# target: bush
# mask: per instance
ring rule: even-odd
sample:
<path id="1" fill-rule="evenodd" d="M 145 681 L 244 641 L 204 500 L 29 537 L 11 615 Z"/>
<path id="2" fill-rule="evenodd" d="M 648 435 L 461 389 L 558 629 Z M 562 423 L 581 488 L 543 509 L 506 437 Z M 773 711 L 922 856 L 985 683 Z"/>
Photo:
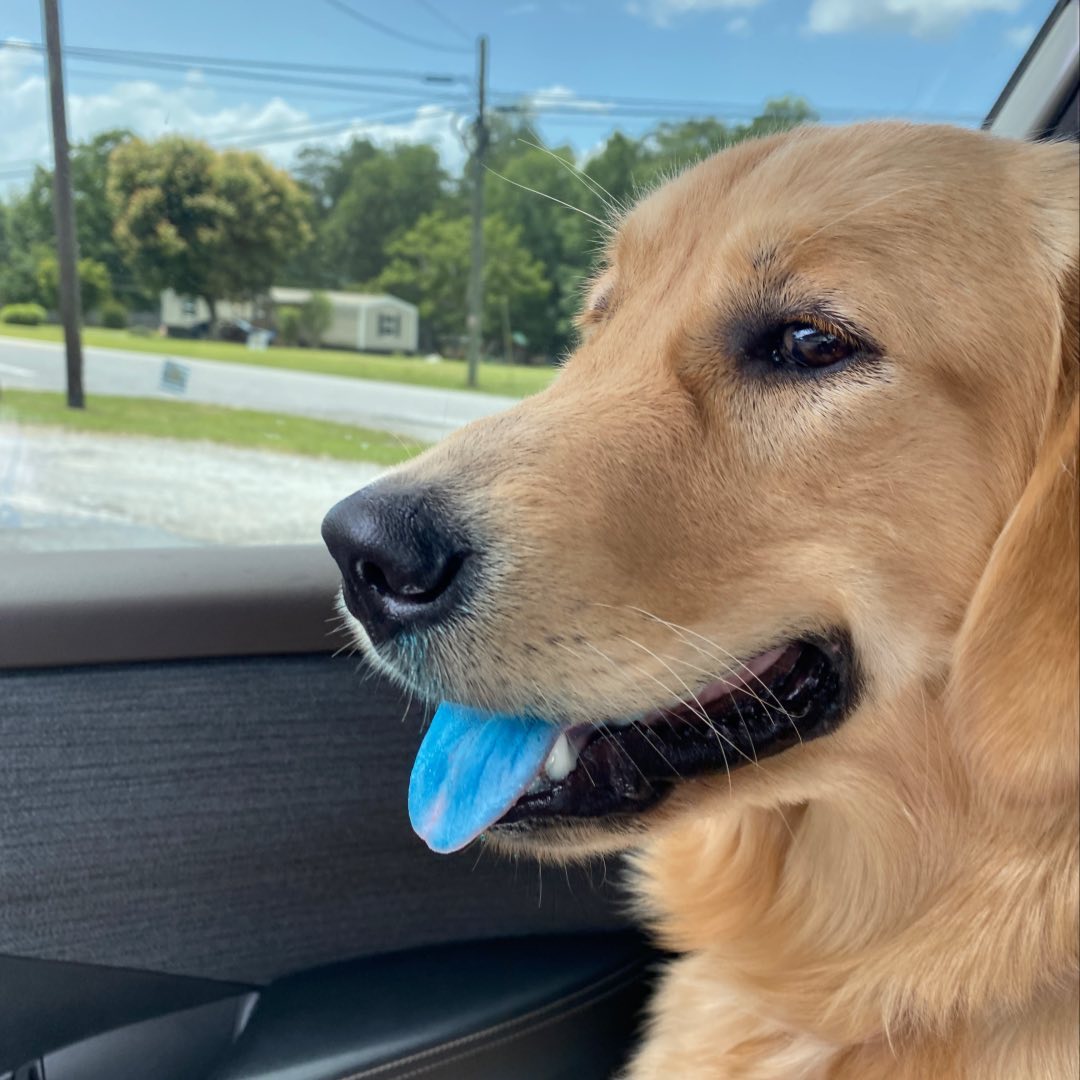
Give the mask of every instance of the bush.
<path id="1" fill-rule="evenodd" d="M 293 306 L 283 306 L 277 310 L 278 327 L 282 342 L 289 346 L 295 346 L 299 343 L 302 321 L 302 314 L 300 308 Z"/>
<path id="2" fill-rule="evenodd" d="M 9 324 L 35 326 L 43 323 L 46 317 L 46 311 L 41 305 L 34 303 L 22 303 L 20 304 L 11 304 L 0 308 L 0 322 Z"/>
<path id="3" fill-rule="evenodd" d="M 100 309 L 111 296 L 111 283 L 107 267 L 97 260 L 85 258 L 79 260 L 77 266 L 81 303 L 84 313 Z M 55 254 L 46 251 L 38 260 L 36 270 L 37 291 L 38 297 L 49 309 L 57 310 L 59 306 L 59 268 Z"/>
<path id="4" fill-rule="evenodd" d="M 330 326 L 333 319 L 333 310 L 332 303 L 325 293 L 317 291 L 313 293 L 309 300 L 300 308 L 300 327 L 306 344 L 316 347 L 321 346 L 323 336 Z"/>
<path id="5" fill-rule="evenodd" d="M 101 306 L 101 322 L 104 327 L 112 329 L 125 329 L 128 324 L 128 313 L 126 307 L 119 301 L 112 298 L 103 302 Z"/>

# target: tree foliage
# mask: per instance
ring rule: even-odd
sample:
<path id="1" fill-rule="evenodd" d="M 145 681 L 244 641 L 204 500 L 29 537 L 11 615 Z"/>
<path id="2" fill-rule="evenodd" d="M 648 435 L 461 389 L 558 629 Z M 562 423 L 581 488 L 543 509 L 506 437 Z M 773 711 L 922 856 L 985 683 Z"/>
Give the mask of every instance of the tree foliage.
<path id="1" fill-rule="evenodd" d="M 77 267 L 81 305 L 84 314 L 99 310 L 105 301 L 111 298 L 111 281 L 106 264 L 90 258 L 80 258 Z M 35 272 L 40 302 L 51 311 L 59 310 L 59 267 L 56 256 L 52 251 L 46 251 L 38 259 Z"/>
<path id="2" fill-rule="evenodd" d="M 71 150 L 70 165 L 79 255 L 105 267 L 109 278 L 108 293 L 124 293 L 134 302 L 145 302 L 149 298 L 135 283 L 113 236 L 113 212 L 106 195 L 108 162 L 113 150 L 131 138 L 131 133 L 122 128 L 101 132 L 85 142 L 75 144 Z M 43 249 L 52 249 L 54 237 L 54 219 L 51 171 L 38 167 L 25 194 L 11 204 L 11 210 L 18 218 L 26 250 L 39 249 L 33 261 L 36 276 Z M 39 297 L 47 307 L 56 307 L 52 301 Z"/>
<path id="3" fill-rule="evenodd" d="M 333 319 L 333 308 L 329 297 L 323 292 L 317 291 L 300 307 L 299 320 L 299 330 L 308 345 L 317 347 L 321 344 L 323 336 L 330 327 Z"/>
<path id="4" fill-rule="evenodd" d="M 376 282 L 379 289 L 415 303 L 435 345 L 455 344 L 465 333 L 466 296 L 470 254 L 470 220 L 464 216 L 450 216 L 437 212 L 426 215 L 389 246 L 389 263 Z M 506 306 L 514 327 L 532 340 L 543 331 L 544 302 L 550 290 L 542 264 L 523 246 L 520 227 L 511 227 L 501 218 L 492 214 L 484 222 L 485 266 L 485 302 L 483 324 L 484 336 L 499 337 Z"/>
<path id="5" fill-rule="evenodd" d="M 369 282 L 386 267 L 390 245 L 422 216 L 440 208 L 448 193 L 448 178 L 441 165 L 436 150 L 428 145 L 401 145 L 369 154 L 362 143 L 345 152 L 346 161 L 353 161 L 346 179 L 330 173 L 331 188 L 324 197 L 333 201 L 319 227 L 319 245 L 325 259 L 334 269 L 333 280 L 340 285 Z"/>
<path id="6" fill-rule="evenodd" d="M 451 178 L 433 146 L 422 144 L 381 145 L 359 138 L 338 149 L 318 146 L 299 151 L 290 177 L 253 152 L 215 151 L 201 142 L 174 136 L 148 143 L 115 129 L 73 147 L 72 166 L 81 257 L 94 263 L 95 284 L 83 281 L 84 306 L 92 307 L 110 293 L 133 307 L 154 301 L 162 288 L 214 300 L 249 298 L 278 283 L 318 290 L 352 288 L 385 290 L 419 303 L 424 340 L 428 346 L 455 345 L 464 331 L 472 171 Z M 617 130 L 583 159 L 568 145 L 545 150 L 527 103 L 492 114 L 485 186 L 486 301 L 483 328 L 486 341 L 500 348 L 508 313 L 512 330 L 526 334 L 531 352 L 555 357 L 571 343 L 582 281 L 596 268 L 609 222 L 658 182 L 723 147 L 817 119 L 805 100 L 787 97 L 772 100 L 749 122 L 734 124 L 712 117 L 660 122 L 639 135 Z M 51 173 L 39 168 L 27 190 L 0 204 L 0 303 L 50 301 L 56 285 L 47 261 L 53 245 Z M 307 306 L 286 319 L 298 340 L 317 341 L 327 327 Z M 99 267 L 106 267 L 109 289 L 88 295 L 101 285 Z"/>
<path id="7" fill-rule="evenodd" d="M 286 346 L 294 346 L 299 343 L 301 331 L 301 311 L 299 307 L 292 305 L 286 305 L 278 308 L 276 314 L 277 322 L 282 341 Z"/>
<path id="8" fill-rule="evenodd" d="M 305 212 L 306 198 L 294 180 L 256 153 L 239 151 L 216 152 L 204 143 L 172 135 L 149 144 L 135 138 L 120 145 L 110 157 L 106 192 L 114 214 L 114 237 L 121 252 L 148 286 L 158 291 L 170 287 L 184 295 L 204 297 L 214 316 L 217 299 L 248 299 L 268 289 L 292 252 L 310 242 L 311 235 Z"/>

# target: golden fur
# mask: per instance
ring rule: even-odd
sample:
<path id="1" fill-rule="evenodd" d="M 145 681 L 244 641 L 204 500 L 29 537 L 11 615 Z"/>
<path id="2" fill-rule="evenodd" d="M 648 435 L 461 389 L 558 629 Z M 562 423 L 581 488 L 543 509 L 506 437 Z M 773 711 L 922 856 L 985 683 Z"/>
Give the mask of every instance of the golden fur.
<path id="1" fill-rule="evenodd" d="M 423 693 L 582 721 L 629 713 L 672 698 L 783 638 L 841 625 L 850 629 L 863 681 L 857 709 L 835 733 L 726 775 L 688 781 L 631 829 L 574 828 L 530 848 L 559 858 L 630 848 L 640 908 L 663 942 L 682 954 L 664 973 L 645 1041 L 627 1070 L 631 1080 L 955 1078 L 993 1080 L 1078 1076 L 1078 859 L 1077 152 L 1071 145 L 1027 145 L 945 127 L 879 124 L 800 130 L 727 149 L 649 195 L 620 222 L 583 317 L 583 342 L 553 387 L 504 414 L 468 427 L 404 469 L 401 478 L 454 489 L 485 541 L 490 583 L 466 627 L 433 644 L 415 670 L 394 672 Z M 739 371 L 725 344 L 732 321 L 767 304 L 793 311 L 823 301 L 870 333 L 882 352 L 873 367 L 810 381 L 764 384 Z"/>

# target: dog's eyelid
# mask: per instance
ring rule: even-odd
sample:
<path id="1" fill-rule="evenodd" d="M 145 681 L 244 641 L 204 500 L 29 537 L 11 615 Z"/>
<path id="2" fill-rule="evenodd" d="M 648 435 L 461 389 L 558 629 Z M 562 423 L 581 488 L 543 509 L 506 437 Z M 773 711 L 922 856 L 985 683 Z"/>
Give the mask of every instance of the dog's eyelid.
<path id="1" fill-rule="evenodd" d="M 855 320 L 837 309 L 834 305 L 819 300 L 799 304 L 785 305 L 768 310 L 760 310 L 752 320 L 752 327 L 746 326 L 744 340 L 758 340 L 794 324 L 806 324 L 824 333 L 838 337 L 865 356 L 881 355 L 882 349 L 873 335 Z"/>
<path id="2" fill-rule="evenodd" d="M 864 353 L 876 353 L 880 350 L 873 338 L 868 332 L 851 321 L 833 312 L 822 313 L 814 312 L 807 315 L 804 321 L 824 332 L 837 336 Z"/>
<path id="3" fill-rule="evenodd" d="M 721 348 L 750 373 L 805 378 L 826 376 L 854 365 L 876 362 L 885 354 L 872 334 L 828 299 L 798 296 L 798 290 L 788 289 L 785 296 L 775 296 L 772 301 L 746 308 L 736 316 L 721 321 Z"/>

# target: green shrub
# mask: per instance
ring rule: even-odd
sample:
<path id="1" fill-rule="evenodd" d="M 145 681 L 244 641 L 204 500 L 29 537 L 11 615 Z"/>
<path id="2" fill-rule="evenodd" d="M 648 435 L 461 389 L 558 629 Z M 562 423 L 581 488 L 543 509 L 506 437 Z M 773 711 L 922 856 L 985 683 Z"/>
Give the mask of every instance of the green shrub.
<path id="1" fill-rule="evenodd" d="M 277 310 L 277 319 L 280 336 L 283 343 L 288 346 L 296 346 L 300 338 L 302 319 L 301 308 L 294 306 L 283 306 Z"/>
<path id="2" fill-rule="evenodd" d="M 333 315 L 332 303 L 325 293 L 316 291 L 300 309 L 300 327 L 306 344 L 316 347 L 321 346 L 323 336 L 332 323 Z"/>
<path id="3" fill-rule="evenodd" d="M 0 323 L 34 326 L 42 324 L 46 317 L 46 311 L 41 305 L 34 303 L 21 303 L 19 304 L 11 304 L 0 308 Z"/>
<path id="4" fill-rule="evenodd" d="M 77 270 L 82 308 L 85 313 L 100 309 L 111 296 L 111 283 L 107 267 L 99 261 L 88 258 L 78 260 Z M 38 297 L 49 309 L 57 310 L 59 306 L 59 267 L 54 253 L 46 252 L 38 260 L 36 269 L 37 291 Z"/>
<path id="5" fill-rule="evenodd" d="M 104 327 L 112 329 L 125 329 L 128 324 L 128 313 L 126 308 L 119 300 L 109 299 L 103 302 L 101 306 L 101 320 Z"/>

